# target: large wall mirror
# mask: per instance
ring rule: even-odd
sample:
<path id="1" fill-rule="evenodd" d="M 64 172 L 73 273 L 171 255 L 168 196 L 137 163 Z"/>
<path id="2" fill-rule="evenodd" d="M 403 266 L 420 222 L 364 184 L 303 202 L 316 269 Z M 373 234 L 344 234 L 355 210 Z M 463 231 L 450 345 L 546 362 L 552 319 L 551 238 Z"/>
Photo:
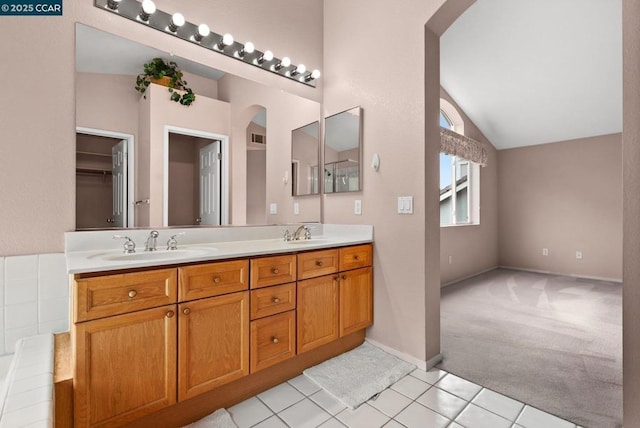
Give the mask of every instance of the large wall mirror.
<path id="1" fill-rule="evenodd" d="M 318 194 L 320 185 L 319 180 L 319 133 L 320 131 L 319 120 L 292 131 L 291 135 L 292 157 L 292 196 L 298 196 L 313 195 Z"/>
<path id="2" fill-rule="evenodd" d="M 319 120 L 321 109 L 317 102 L 225 72 L 224 67 L 214 68 L 218 54 L 206 51 L 206 65 L 81 24 L 76 24 L 76 230 L 130 227 L 159 227 L 231 224 L 235 225 L 295 222 L 303 216 L 294 217 L 292 195 L 282 184 L 282 172 L 289 163 L 291 130 Z M 196 95 L 196 100 L 188 107 L 170 101 L 166 88 L 152 84 L 144 99 L 134 88 L 137 75 L 141 73 L 144 64 L 157 57 L 176 61 Z M 304 221 L 320 221 L 320 196 L 301 202 Z M 282 207 L 276 216 L 270 215 L 268 208 L 275 201 Z M 204 171 L 200 166 L 204 158 L 212 160 Z"/>
<path id="3" fill-rule="evenodd" d="M 324 193 L 352 192 L 361 190 L 361 158 L 362 154 L 361 145 L 361 107 L 356 107 L 325 118 L 324 163 Z"/>

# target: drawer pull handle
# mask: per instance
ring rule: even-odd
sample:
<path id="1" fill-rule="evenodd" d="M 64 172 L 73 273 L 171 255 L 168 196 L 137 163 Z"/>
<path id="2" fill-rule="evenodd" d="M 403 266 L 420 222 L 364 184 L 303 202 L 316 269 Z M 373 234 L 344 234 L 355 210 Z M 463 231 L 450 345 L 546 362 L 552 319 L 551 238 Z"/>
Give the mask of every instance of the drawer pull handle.
<path id="1" fill-rule="evenodd" d="M 220 283 L 221 280 L 220 277 L 216 277 L 218 276 L 214 277 L 213 282 L 216 284 Z"/>
<path id="2" fill-rule="evenodd" d="M 130 290 L 128 293 L 129 298 L 135 298 L 137 295 L 137 291 L 133 290 Z"/>
<path id="3" fill-rule="evenodd" d="M 317 267 L 321 267 L 323 266 L 323 262 L 321 260 L 317 260 L 315 263 L 315 264 Z"/>
<path id="4" fill-rule="evenodd" d="M 277 275 L 278 273 L 279 275 L 279 269 L 277 268 L 272 268 L 272 273 Z"/>
<path id="5" fill-rule="evenodd" d="M 280 299 L 277 297 L 273 297 L 272 301 L 275 305 L 276 304 L 280 302 Z"/>
<path id="6" fill-rule="evenodd" d="M 172 318 L 175 314 L 173 311 L 169 311 L 166 313 L 166 317 L 168 318 Z"/>
<path id="7" fill-rule="evenodd" d="M 274 335 L 271 339 L 271 342 L 275 344 L 277 344 L 279 341 L 280 340 L 276 337 Z"/>
<path id="8" fill-rule="evenodd" d="M 191 311 L 189 308 L 185 308 L 183 311 L 184 316 L 185 315 L 189 315 Z"/>
<path id="9" fill-rule="evenodd" d="M 343 279 L 341 280 L 346 280 L 347 278 L 347 276 L 343 274 L 341 278 Z"/>
<path id="10" fill-rule="evenodd" d="M 359 256 L 357 254 L 353 256 L 354 260 L 359 260 Z"/>

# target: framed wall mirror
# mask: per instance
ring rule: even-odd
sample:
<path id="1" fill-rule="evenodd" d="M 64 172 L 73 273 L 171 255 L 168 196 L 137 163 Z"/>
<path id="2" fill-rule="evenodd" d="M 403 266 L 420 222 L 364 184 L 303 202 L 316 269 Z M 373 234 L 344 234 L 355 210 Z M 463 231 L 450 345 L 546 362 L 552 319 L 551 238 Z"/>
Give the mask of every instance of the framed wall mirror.
<path id="1" fill-rule="evenodd" d="M 319 129 L 320 127 L 319 120 L 301 127 L 293 130 L 291 143 L 292 157 L 292 196 L 299 196 L 312 195 L 319 194 L 320 185 L 319 180 Z"/>
<path id="2" fill-rule="evenodd" d="M 361 107 L 356 107 L 325 118 L 324 161 L 324 193 L 352 192 L 361 190 L 361 158 L 362 154 L 361 145 Z"/>
<path id="3" fill-rule="evenodd" d="M 231 224 L 236 225 L 280 223 L 321 220 L 320 201 L 317 182 L 312 196 L 298 202 L 299 214 L 294 213 L 293 197 L 282 189 L 282 175 L 275 172 L 288 170 L 291 130 L 320 120 L 321 108 L 318 102 L 227 72 L 215 54 L 203 52 L 193 58 L 202 57 L 206 64 L 78 23 L 76 27 L 76 210 L 76 230 L 133 227 L 162 227 Z M 198 98 L 188 107 L 170 101 L 166 88 L 152 84 L 144 99 L 133 87 L 144 63 L 156 57 L 169 58 L 177 62 Z M 220 164 L 211 174 L 216 187 L 199 186 L 202 171 L 194 166 L 205 144 L 192 138 L 178 140 L 184 135 L 220 143 L 214 150 Z M 280 206 L 277 215 L 269 215 L 269 204 L 275 202 Z M 210 209 L 202 210 L 206 200 L 211 200 Z M 316 159 L 319 153 L 316 135 Z"/>

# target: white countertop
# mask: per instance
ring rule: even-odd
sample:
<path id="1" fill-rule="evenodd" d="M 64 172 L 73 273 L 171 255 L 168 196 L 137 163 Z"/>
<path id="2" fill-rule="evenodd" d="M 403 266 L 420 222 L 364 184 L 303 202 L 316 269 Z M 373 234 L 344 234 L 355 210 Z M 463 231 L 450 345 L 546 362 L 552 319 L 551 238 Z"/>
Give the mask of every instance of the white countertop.
<path id="1" fill-rule="evenodd" d="M 152 229 L 137 229 L 112 231 L 69 232 L 65 235 L 67 268 L 68 274 L 109 271 L 143 267 L 163 266 L 196 262 L 312 250 L 373 242 L 373 227 L 368 225 L 343 225 L 311 224 L 312 238 L 306 241 L 285 242 L 281 236 L 285 228 L 293 232 L 298 225 L 247 227 L 230 227 L 167 229 L 157 229 L 160 235 L 157 239 L 157 252 L 144 252 L 144 242 Z M 136 243 L 136 252 L 132 254 L 124 254 L 122 247 L 124 240 L 113 240 L 114 234 L 127 235 Z M 166 250 L 166 241 L 171 235 L 183 232 L 185 236 L 178 236 L 178 250 L 172 251 Z"/>

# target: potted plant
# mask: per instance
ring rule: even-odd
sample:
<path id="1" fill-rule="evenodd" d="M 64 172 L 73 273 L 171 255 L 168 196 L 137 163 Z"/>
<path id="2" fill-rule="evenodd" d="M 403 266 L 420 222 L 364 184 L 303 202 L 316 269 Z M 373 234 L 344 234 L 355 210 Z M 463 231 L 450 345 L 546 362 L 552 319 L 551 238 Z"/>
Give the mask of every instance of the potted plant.
<path id="1" fill-rule="evenodd" d="M 191 89 L 186 86 L 187 82 L 183 80 L 183 72 L 179 69 L 174 61 L 168 62 L 161 58 L 154 58 L 151 62 L 144 64 L 144 73 L 137 75 L 135 89 L 141 93 L 146 97 L 146 90 L 151 83 L 157 83 L 168 87 L 168 91 L 171 93 L 170 99 L 183 105 L 188 106 L 195 100 L 196 96 Z M 176 91 L 183 91 L 182 94 Z"/>

